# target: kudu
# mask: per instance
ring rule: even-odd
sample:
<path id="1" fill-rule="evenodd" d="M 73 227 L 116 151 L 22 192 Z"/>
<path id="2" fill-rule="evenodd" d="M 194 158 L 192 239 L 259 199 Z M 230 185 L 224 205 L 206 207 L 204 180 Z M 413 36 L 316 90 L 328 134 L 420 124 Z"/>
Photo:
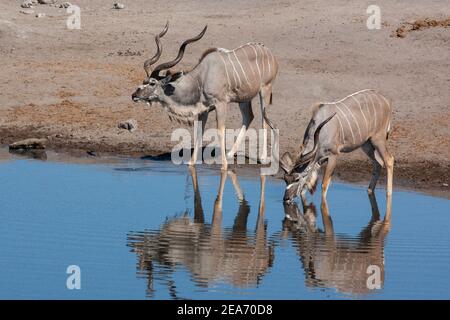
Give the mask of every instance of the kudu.
<path id="1" fill-rule="evenodd" d="M 386 166 L 387 172 L 387 199 L 391 200 L 392 190 L 393 170 L 394 158 L 389 152 L 386 145 L 390 128 L 392 111 L 391 104 L 384 96 L 373 90 L 367 89 L 352 94 L 339 101 L 327 103 L 320 103 L 314 106 L 312 117 L 305 132 L 302 146 L 297 156 L 293 157 L 287 152 L 280 158 L 280 165 L 285 172 L 284 179 L 287 185 L 284 197 L 284 201 L 290 201 L 297 195 L 301 196 L 304 202 L 306 191 L 314 192 L 320 167 L 325 164 L 322 186 L 322 201 L 325 201 L 327 192 L 338 157 L 341 153 L 348 153 L 361 148 L 373 162 L 373 171 L 368 190 L 369 194 L 373 192 L 379 178 L 382 166 Z"/>
<path id="2" fill-rule="evenodd" d="M 128 244 L 137 255 L 139 272 L 147 273 L 149 294 L 153 291 L 153 277 L 168 278 L 177 265 L 181 265 L 191 272 L 193 281 L 200 286 L 208 286 L 224 280 L 236 287 L 249 287 L 256 286 L 262 277 L 272 265 L 274 258 L 274 245 L 270 245 L 268 241 L 264 215 L 265 209 L 264 195 L 265 185 L 265 176 L 261 176 L 261 185 L 259 209 L 255 230 L 249 231 L 247 227 L 247 222 L 250 211 L 250 207 L 239 185 L 236 174 L 232 172 L 222 171 L 218 192 L 214 205 L 211 223 L 205 222 L 204 214 L 195 166 L 190 168 L 194 193 L 194 215 L 191 219 L 187 214 L 173 218 L 167 219 L 159 230 L 152 232 L 133 232 L 128 235 Z M 239 208 L 232 228 L 224 228 L 222 224 L 223 216 L 222 209 L 223 195 L 227 174 L 230 175 L 239 204 Z M 163 274 L 157 273 L 160 265 Z"/>
<path id="3" fill-rule="evenodd" d="M 329 214 L 327 205 L 322 205 L 322 220 L 324 229 L 320 230 L 316 224 L 316 210 L 314 204 L 307 205 L 302 215 L 295 202 L 284 203 L 285 217 L 283 224 L 283 236 L 291 239 L 297 249 L 304 272 L 306 286 L 316 288 L 332 288 L 342 293 L 356 295 L 360 295 L 373 293 L 376 287 L 370 287 L 367 282 L 375 286 L 377 279 L 381 288 L 384 283 L 385 258 L 384 251 L 385 241 L 390 229 L 390 221 L 385 219 L 381 221 L 375 194 L 369 194 L 372 210 L 371 219 L 365 228 L 356 236 L 352 236 L 334 233 L 333 225 Z M 369 278 L 373 272 L 374 268 L 378 268 L 378 279 L 374 278 L 372 283 Z"/>
<path id="4" fill-rule="evenodd" d="M 190 124 L 197 119 L 201 124 L 194 135 L 194 150 L 189 164 L 194 165 L 197 161 L 198 153 L 201 148 L 201 136 L 204 131 L 209 112 L 216 110 L 217 127 L 221 151 L 221 162 L 223 171 L 227 169 L 227 158 L 233 158 L 244 138 L 247 130 L 254 118 L 251 102 L 255 96 L 259 95 L 264 135 L 261 158 L 264 163 L 267 159 L 267 126 L 275 128 L 267 117 L 265 107 L 272 103 L 272 87 L 278 71 L 278 62 L 270 50 L 261 43 L 249 43 L 232 50 L 220 48 L 212 48 L 205 51 L 199 62 L 192 70 L 173 73 L 169 70 L 182 60 L 186 46 L 190 43 L 200 40 L 206 32 L 206 26 L 198 36 L 184 41 L 179 50 L 178 55 L 174 60 L 160 64 L 153 69 L 150 67 L 159 59 L 162 50 L 160 39 L 167 30 L 167 24 L 165 29 L 155 37 L 157 52 L 155 56 L 145 62 L 144 66 L 147 76 L 143 83 L 132 95 L 132 100 L 136 102 L 143 101 L 148 103 L 157 102 L 168 112 L 169 116 L 181 122 Z M 242 117 L 242 127 L 231 150 L 226 155 L 225 142 L 225 127 L 228 105 L 231 101 L 238 103 Z"/>

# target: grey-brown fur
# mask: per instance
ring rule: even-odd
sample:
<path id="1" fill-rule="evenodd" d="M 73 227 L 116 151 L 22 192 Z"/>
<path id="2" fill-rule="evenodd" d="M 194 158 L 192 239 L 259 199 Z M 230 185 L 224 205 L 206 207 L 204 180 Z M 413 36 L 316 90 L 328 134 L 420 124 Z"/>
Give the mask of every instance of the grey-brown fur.
<path id="1" fill-rule="evenodd" d="M 287 186 L 284 199 L 288 201 L 297 195 L 304 195 L 306 191 L 314 188 L 317 175 L 320 168 L 325 165 L 325 169 L 322 186 L 322 199 L 325 200 L 328 187 L 336 164 L 337 158 L 341 153 L 348 153 L 360 148 L 367 154 L 372 161 L 374 166 L 372 179 L 369 186 L 369 193 L 373 192 L 379 177 L 382 166 L 386 166 L 388 171 L 387 192 L 389 198 L 392 192 L 392 186 L 393 158 L 388 151 L 386 145 L 391 121 L 392 109 L 390 101 L 379 93 L 373 90 L 362 90 L 336 102 L 316 104 L 313 108 L 313 115 L 305 132 L 303 144 L 300 153 L 295 157 L 291 157 L 289 153 L 284 154 L 281 160 L 281 165 L 285 172 L 285 179 Z M 316 134 L 318 141 L 313 141 Z"/>
<path id="2" fill-rule="evenodd" d="M 272 86 L 278 72 L 278 64 L 274 56 L 268 48 L 258 43 L 249 43 L 233 50 L 228 50 L 219 48 L 207 50 L 202 56 L 198 65 L 188 72 L 168 73 L 161 77 L 158 66 L 137 90 L 132 95 L 133 101 L 159 102 L 170 115 L 181 122 L 190 123 L 194 120 L 201 121 L 203 130 L 210 111 L 216 110 L 217 124 L 221 149 L 222 170 L 227 168 L 227 158 L 233 157 L 244 138 L 246 132 L 254 117 L 251 106 L 251 100 L 259 94 L 262 114 L 263 129 L 267 129 L 267 125 L 274 128 L 265 113 L 265 106 L 271 103 L 272 91 Z M 230 102 L 238 103 L 243 118 L 241 130 L 234 145 L 226 156 L 225 151 L 225 124 L 228 106 Z M 200 150 L 200 138 L 194 144 L 194 152 L 190 162 L 191 165 L 196 163 L 198 151 Z M 266 149 L 267 137 L 265 133 L 262 159 L 267 158 Z M 184 51 L 180 47 L 181 56 Z M 202 37 L 197 36 L 197 40 Z"/>

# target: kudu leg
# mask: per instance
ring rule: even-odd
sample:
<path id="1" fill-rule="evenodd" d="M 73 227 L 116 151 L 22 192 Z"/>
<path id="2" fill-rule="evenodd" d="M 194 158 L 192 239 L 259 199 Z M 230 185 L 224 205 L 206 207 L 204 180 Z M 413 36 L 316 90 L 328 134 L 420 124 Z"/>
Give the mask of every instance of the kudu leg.
<path id="1" fill-rule="evenodd" d="M 256 244 L 257 252 L 264 252 L 266 247 L 266 239 L 265 216 L 265 192 L 266 176 L 261 174 L 260 179 L 260 200 L 259 204 L 258 215 L 256 225 Z M 269 249 L 269 255 L 273 257 L 273 249 L 271 246 Z"/>
<path id="2" fill-rule="evenodd" d="M 217 236 L 221 234 L 222 218 L 222 210 L 223 196 L 224 188 L 227 176 L 227 172 L 223 170 L 221 172 L 220 182 L 217 196 L 214 203 L 213 215 L 212 219 L 211 228 L 212 235 L 213 234 Z"/>
<path id="3" fill-rule="evenodd" d="M 261 175 L 260 178 L 260 198 L 258 216 L 258 221 L 262 221 L 264 220 L 265 204 L 265 191 L 266 177 L 265 175 Z"/>
<path id="4" fill-rule="evenodd" d="M 371 222 L 375 222 L 380 220 L 380 215 L 376 198 L 375 193 L 369 193 L 368 195 L 371 206 L 372 214 Z"/>
<path id="5" fill-rule="evenodd" d="M 227 103 L 218 103 L 216 106 L 216 114 L 217 124 L 218 134 L 220 142 L 221 158 L 221 170 L 227 170 L 226 146 L 225 141 L 225 133 L 226 115 Z"/>
<path id="6" fill-rule="evenodd" d="M 239 204 L 239 209 L 233 224 L 233 232 L 241 233 L 247 231 L 247 226 L 248 216 L 250 212 L 250 207 L 245 199 L 245 197 L 238 180 L 236 173 L 233 171 L 228 171 L 228 174 L 231 179 Z"/>
<path id="7" fill-rule="evenodd" d="M 244 194 L 241 188 L 239 181 L 235 172 L 235 171 L 232 170 L 227 172 L 230 177 L 233 185 L 234 190 L 239 202 L 241 202 L 245 200 L 244 198 Z"/>
<path id="8" fill-rule="evenodd" d="M 322 203 L 326 203 L 326 197 L 329 186 L 331 182 L 332 175 L 337 163 L 337 157 L 334 155 L 329 155 L 327 159 L 326 165 L 323 177 L 322 186 Z"/>
<path id="9" fill-rule="evenodd" d="M 195 165 L 197 162 L 199 151 L 201 150 L 202 146 L 202 138 L 206 124 L 208 117 L 208 112 L 204 112 L 197 117 L 197 121 L 201 122 L 201 126 L 197 126 L 197 130 L 194 135 L 194 148 L 191 159 L 190 160 L 188 164 L 191 166 Z"/>
<path id="10" fill-rule="evenodd" d="M 326 199 L 321 203 L 321 212 L 324 230 L 325 234 L 329 236 L 334 234 L 334 231 L 332 219 L 329 213 L 329 211 Z"/>
<path id="11" fill-rule="evenodd" d="M 267 163 L 267 138 L 268 124 L 266 120 L 265 121 L 264 113 L 267 111 L 266 108 L 270 103 L 272 91 L 271 85 L 267 85 L 267 86 L 261 88 L 259 95 L 260 100 L 261 116 L 262 125 L 263 133 L 263 143 L 261 153 L 260 160 L 263 164 Z"/>
<path id="12" fill-rule="evenodd" d="M 227 153 L 227 158 L 232 159 L 236 153 L 243 140 L 250 125 L 254 118 L 254 115 L 252 109 L 251 101 L 249 102 L 239 103 L 239 107 L 241 112 L 242 118 L 242 126 L 237 138 L 231 150 Z"/>
<path id="13" fill-rule="evenodd" d="M 386 210 L 385 221 L 389 222 L 391 217 L 392 199 L 393 177 L 394 158 L 387 149 L 386 145 L 386 141 L 384 137 L 379 139 L 372 139 L 372 143 L 379 154 L 382 158 L 386 167 L 387 175 L 386 198 Z"/>
<path id="14" fill-rule="evenodd" d="M 309 205 L 307 198 L 307 189 L 305 189 L 301 191 L 300 196 L 301 203 L 302 205 L 303 213 L 305 213 L 307 208 Z"/>
<path id="15" fill-rule="evenodd" d="M 191 174 L 192 183 L 194 191 L 194 222 L 199 223 L 204 223 L 204 214 L 202 206 L 201 195 L 199 190 L 197 174 L 196 169 L 194 166 L 189 166 L 190 176 Z"/>
<path id="16" fill-rule="evenodd" d="M 362 147 L 362 149 L 368 157 L 372 160 L 373 166 L 372 176 L 368 189 L 368 194 L 370 195 L 374 193 L 376 186 L 380 176 L 382 165 L 383 164 L 380 164 L 376 158 L 375 153 L 375 149 L 373 145 L 369 142 L 366 142 Z"/>

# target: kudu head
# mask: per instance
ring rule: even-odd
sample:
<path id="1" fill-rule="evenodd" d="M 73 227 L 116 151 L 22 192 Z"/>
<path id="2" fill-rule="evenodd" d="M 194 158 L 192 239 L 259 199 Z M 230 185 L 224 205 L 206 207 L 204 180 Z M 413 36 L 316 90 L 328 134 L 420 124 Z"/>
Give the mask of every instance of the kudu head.
<path id="1" fill-rule="evenodd" d="M 184 55 L 185 49 L 188 44 L 199 41 L 204 35 L 208 26 L 205 26 L 201 33 L 196 36 L 196 37 L 185 40 L 180 47 L 177 57 L 174 60 L 160 64 L 153 68 L 151 66 L 156 63 L 161 55 L 162 49 L 160 39 L 167 32 L 168 26 L 168 22 L 163 31 L 159 34 L 155 36 L 155 41 L 157 45 L 157 51 L 155 56 L 145 61 L 144 66 L 147 75 L 143 82 L 132 95 L 132 100 L 135 102 L 143 101 L 151 104 L 152 102 L 167 103 L 174 91 L 173 83 L 183 76 L 183 72 L 171 73 L 169 69 L 173 67 L 181 61 Z"/>
<path id="2" fill-rule="evenodd" d="M 319 137 L 321 130 L 326 123 L 331 120 L 334 115 L 333 114 L 317 126 L 314 133 L 314 144 L 313 148 L 309 153 L 302 154 L 306 147 L 307 138 L 296 157 L 292 157 L 289 152 L 284 153 L 280 160 L 280 165 L 284 172 L 284 180 L 287 184 L 283 200 L 286 202 L 291 202 L 296 196 L 300 196 L 301 193 L 307 190 L 314 193 L 318 176 L 318 171 L 323 160 L 321 159 L 316 159 L 316 155 L 319 148 Z"/>

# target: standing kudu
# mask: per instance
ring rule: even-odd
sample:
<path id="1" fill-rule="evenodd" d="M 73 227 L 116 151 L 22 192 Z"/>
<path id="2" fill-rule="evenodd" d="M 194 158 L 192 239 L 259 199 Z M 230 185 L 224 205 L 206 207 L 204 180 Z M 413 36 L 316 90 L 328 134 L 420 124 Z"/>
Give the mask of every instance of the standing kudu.
<path id="1" fill-rule="evenodd" d="M 206 26 L 197 37 L 185 41 L 181 46 L 177 57 L 172 61 L 161 64 L 151 70 L 151 65 L 158 61 L 161 51 L 161 45 L 159 39 L 167 30 L 167 25 L 162 33 L 155 37 L 158 49 L 156 56 L 147 61 L 144 66 L 147 76 L 142 85 L 133 93 L 132 98 L 134 102 L 143 101 L 148 103 L 159 102 L 169 114 L 169 118 L 190 124 L 197 119 L 200 123 L 194 144 L 194 152 L 189 164 L 194 165 L 197 161 L 198 152 L 201 148 L 201 141 L 198 137 L 202 135 L 210 111 L 216 110 L 217 126 L 220 143 L 222 170 L 227 169 L 227 157 L 232 158 L 245 137 L 246 132 L 254 117 L 250 101 L 259 94 L 264 136 L 261 159 L 267 161 L 267 125 L 274 129 L 273 125 L 266 115 L 265 108 L 272 100 L 272 87 L 278 71 L 278 64 L 270 49 L 259 43 L 249 43 L 233 50 L 218 48 L 209 49 L 204 52 L 199 62 L 192 70 L 173 73 L 163 70 L 168 70 L 180 62 L 183 57 L 185 48 L 188 44 L 201 39 L 206 31 Z M 225 124 L 229 102 L 238 102 L 242 118 L 242 127 L 231 150 L 226 155 L 225 142 Z"/>
<path id="2" fill-rule="evenodd" d="M 280 160 L 280 164 L 285 172 L 284 179 L 287 185 L 284 197 L 284 201 L 291 201 L 296 195 L 300 195 L 303 201 L 307 190 L 314 192 L 320 167 L 325 164 L 325 169 L 322 184 L 322 202 L 325 202 L 327 191 L 331 181 L 331 177 L 336 165 L 339 154 L 351 152 L 360 147 L 373 162 L 373 174 L 368 190 L 369 194 L 373 192 L 380 175 L 381 167 L 386 165 L 387 173 L 387 191 L 388 207 L 387 214 L 390 214 L 390 201 L 392 193 L 393 167 L 394 159 L 387 149 L 386 144 L 390 128 L 392 108 L 390 102 L 382 95 L 373 90 L 363 90 L 352 94 L 339 101 L 328 103 L 320 103 L 313 108 L 313 115 L 305 132 L 303 144 L 297 157 L 292 158 L 289 153 L 285 153 Z"/>

